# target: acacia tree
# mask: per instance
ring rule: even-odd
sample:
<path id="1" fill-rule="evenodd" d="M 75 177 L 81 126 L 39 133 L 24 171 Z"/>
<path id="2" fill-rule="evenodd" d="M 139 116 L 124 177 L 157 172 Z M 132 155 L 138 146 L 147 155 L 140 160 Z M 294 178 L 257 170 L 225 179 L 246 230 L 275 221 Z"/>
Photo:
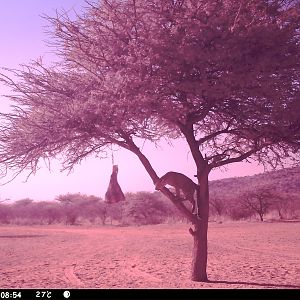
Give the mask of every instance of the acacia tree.
<path id="1" fill-rule="evenodd" d="M 251 0 L 234 1 L 228 0 L 103 0 L 98 3 L 87 3 L 86 11 L 72 20 L 64 11 L 48 19 L 53 27 L 51 44 L 61 59 L 60 63 L 46 67 L 40 60 L 2 75 L 2 79 L 15 93 L 10 98 L 15 104 L 13 113 L 2 115 L 0 139 L 0 160 L 4 176 L 9 168 L 16 170 L 16 174 L 26 169 L 35 172 L 41 160 L 61 156 L 64 169 L 70 169 L 88 155 L 103 156 L 112 143 L 129 150 L 137 156 L 154 183 L 159 179 L 156 172 L 139 147 L 142 138 L 154 142 L 162 138 L 184 138 L 188 145 L 195 163 L 195 171 L 199 185 L 196 215 L 192 214 L 166 187 L 161 190 L 193 224 L 189 231 L 194 239 L 192 279 L 196 281 L 207 281 L 207 237 L 209 206 L 208 176 L 211 170 L 236 162 L 251 159 L 276 167 L 288 159 L 290 163 L 299 161 L 300 128 L 299 109 L 299 8 L 297 1 Z"/>
<path id="2" fill-rule="evenodd" d="M 212 197 L 210 196 L 209 202 L 211 206 L 217 214 L 220 218 L 221 217 L 225 210 L 225 203 L 224 198 L 219 198 L 221 197 L 215 195 Z"/>
<path id="3" fill-rule="evenodd" d="M 270 209 L 272 205 L 272 201 L 276 196 L 276 194 L 272 193 L 271 187 L 265 186 L 261 187 L 244 192 L 241 198 L 242 203 L 245 209 L 249 211 L 252 214 L 258 214 L 260 221 L 264 221 L 264 217 L 265 215 Z"/>

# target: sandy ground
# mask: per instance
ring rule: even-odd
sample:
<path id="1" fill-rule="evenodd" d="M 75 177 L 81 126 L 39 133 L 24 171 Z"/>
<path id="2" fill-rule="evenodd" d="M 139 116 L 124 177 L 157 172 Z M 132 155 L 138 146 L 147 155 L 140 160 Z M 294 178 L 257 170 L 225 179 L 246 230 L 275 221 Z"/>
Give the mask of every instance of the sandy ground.
<path id="1" fill-rule="evenodd" d="M 192 248 L 192 237 L 188 232 L 189 224 L 131 227 L 90 227 L 38 226 L 34 227 L 18 226 L 0 226 L 0 288 L 295 288 L 300 289 L 300 223 L 268 223 L 246 222 L 218 223 L 209 223 L 209 248 L 208 271 L 210 283 L 197 283 L 189 280 Z"/>

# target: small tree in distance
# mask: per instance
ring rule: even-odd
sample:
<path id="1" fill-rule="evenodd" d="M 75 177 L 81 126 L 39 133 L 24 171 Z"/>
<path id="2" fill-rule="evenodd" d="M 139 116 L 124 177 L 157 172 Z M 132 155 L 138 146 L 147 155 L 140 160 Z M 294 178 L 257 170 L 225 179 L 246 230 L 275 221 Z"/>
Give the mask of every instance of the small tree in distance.
<path id="1" fill-rule="evenodd" d="M 126 197 L 127 201 L 127 204 L 124 209 L 123 220 L 124 218 L 125 223 L 131 223 L 140 225 L 145 224 L 159 224 L 163 222 L 166 217 L 168 209 L 165 203 L 157 197 L 156 193 L 142 192 L 131 194 L 127 193 Z"/>
<path id="2" fill-rule="evenodd" d="M 242 160 L 253 160 L 274 167 L 299 161 L 300 130 L 299 79 L 300 43 L 299 38 L 300 22 L 298 1 L 244 0 L 240 1 L 222 0 L 180 0 L 176 1 L 162 0 L 104 0 L 97 3 L 87 3 L 88 8 L 83 15 L 72 21 L 64 11 L 48 18 L 53 28 L 51 44 L 61 59 L 59 64 L 48 67 L 38 61 L 19 70 L 11 70 L 12 74 L 2 74 L 2 80 L 16 93 L 9 98 L 15 103 L 13 112 L 2 116 L 0 132 L 0 162 L 4 176 L 9 168 L 20 172 L 27 169 L 35 173 L 41 160 L 62 156 L 64 169 L 71 169 L 85 157 L 92 154 L 101 157 L 113 143 L 124 148 L 136 155 L 155 184 L 159 178 L 147 157 L 142 152 L 139 144 L 142 138 L 154 142 L 163 138 L 183 138 L 189 147 L 194 161 L 199 187 L 197 202 L 197 215 L 193 215 L 166 187 L 161 190 L 194 225 L 189 230 L 194 239 L 192 279 L 196 281 L 207 281 L 207 238 L 209 207 L 208 176 L 212 170 Z"/>
<path id="3" fill-rule="evenodd" d="M 295 193 L 288 193 L 280 192 L 282 193 L 277 193 L 272 202 L 272 208 L 276 210 L 280 219 L 281 220 L 285 219 L 290 218 L 294 219 L 299 218 L 299 207 L 300 199 L 299 194 Z"/>
<path id="4" fill-rule="evenodd" d="M 67 193 L 69 194 L 60 195 L 55 199 L 60 202 L 62 206 L 63 213 L 66 218 L 66 224 L 74 225 L 79 218 L 83 218 L 87 219 L 91 222 L 95 222 L 95 218 L 100 218 L 103 225 L 105 225 L 105 221 L 107 217 L 107 205 L 101 198 L 94 196 L 90 196 L 78 193 L 73 194 Z"/>
<path id="5" fill-rule="evenodd" d="M 258 214 L 260 221 L 264 221 L 264 217 L 267 212 L 269 211 L 272 206 L 272 202 L 273 202 L 276 195 L 272 192 L 270 187 L 258 187 L 260 188 L 255 188 L 248 191 L 241 195 L 241 200 L 244 207 L 247 210 L 252 214 Z"/>
<path id="6" fill-rule="evenodd" d="M 226 206 L 226 204 L 224 200 L 224 198 L 221 198 L 217 196 L 213 196 L 211 197 L 209 202 L 214 211 L 216 212 L 219 217 L 220 217 L 224 214 Z"/>

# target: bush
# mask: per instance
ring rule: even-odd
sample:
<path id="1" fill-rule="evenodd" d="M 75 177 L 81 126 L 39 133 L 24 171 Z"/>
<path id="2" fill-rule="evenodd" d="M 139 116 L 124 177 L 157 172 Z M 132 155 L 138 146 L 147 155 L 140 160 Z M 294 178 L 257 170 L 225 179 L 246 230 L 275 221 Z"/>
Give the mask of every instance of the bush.
<path id="1" fill-rule="evenodd" d="M 134 194 L 127 194 L 126 199 L 127 203 L 124 205 L 123 222 L 125 224 L 135 224 L 139 225 L 152 224 L 157 224 L 161 223 L 165 221 L 168 215 L 168 208 L 165 202 L 162 201 L 157 195 L 157 193 L 143 192 L 139 192 Z"/>
<path id="2" fill-rule="evenodd" d="M 75 225 L 80 218 L 88 220 L 94 224 L 98 216 L 102 220 L 102 224 L 105 224 L 105 220 L 107 216 L 106 209 L 106 205 L 101 198 L 94 196 L 89 196 L 78 193 L 72 194 L 60 195 L 55 199 L 61 203 L 62 213 L 64 217 L 66 224 L 71 225 Z"/>
<path id="3" fill-rule="evenodd" d="M 0 204 L 0 224 L 8 224 L 11 218 L 11 209 L 10 205 L 6 204 Z"/>

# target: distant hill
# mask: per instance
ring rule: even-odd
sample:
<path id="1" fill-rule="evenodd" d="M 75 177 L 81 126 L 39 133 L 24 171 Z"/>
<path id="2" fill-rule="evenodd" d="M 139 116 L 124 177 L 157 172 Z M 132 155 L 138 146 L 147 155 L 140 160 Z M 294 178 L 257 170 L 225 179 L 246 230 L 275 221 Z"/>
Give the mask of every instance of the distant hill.
<path id="1" fill-rule="evenodd" d="M 289 168 L 273 171 L 263 173 L 251 176 L 229 178 L 218 180 L 210 181 L 210 191 L 212 195 L 216 194 L 220 195 L 220 194 L 224 195 L 224 198 L 230 198 L 230 196 L 239 192 L 243 192 L 243 190 L 248 190 L 265 184 L 275 188 L 274 189 L 282 192 L 300 194 L 300 166 L 298 166 L 293 168 Z"/>

